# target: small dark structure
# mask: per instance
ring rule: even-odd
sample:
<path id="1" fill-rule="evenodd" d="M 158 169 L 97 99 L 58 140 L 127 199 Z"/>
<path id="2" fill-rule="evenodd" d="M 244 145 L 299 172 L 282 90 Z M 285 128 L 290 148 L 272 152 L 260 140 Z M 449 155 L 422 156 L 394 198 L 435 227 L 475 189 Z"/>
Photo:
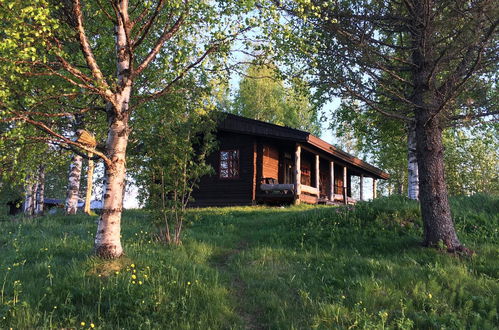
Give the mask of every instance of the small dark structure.
<path id="1" fill-rule="evenodd" d="M 387 173 L 329 144 L 310 133 L 229 114 L 218 124 L 217 138 L 220 144 L 218 150 L 209 156 L 208 161 L 214 168 L 215 174 L 201 178 L 198 189 L 193 192 L 194 201 L 192 206 L 254 205 L 260 203 L 285 204 L 305 202 L 311 204 L 324 203 L 354 203 L 351 192 L 351 176 L 360 176 L 361 200 L 363 190 L 364 178 L 372 178 L 374 198 L 376 194 L 376 179 L 389 179 Z"/>
<path id="2" fill-rule="evenodd" d="M 16 215 L 22 212 L 23 201 L 20 197 L 19 199 L 13 200 L 8 201 L 6 204 L 9 208 L 9 210 L 8 214 L 11 215 Z"/>

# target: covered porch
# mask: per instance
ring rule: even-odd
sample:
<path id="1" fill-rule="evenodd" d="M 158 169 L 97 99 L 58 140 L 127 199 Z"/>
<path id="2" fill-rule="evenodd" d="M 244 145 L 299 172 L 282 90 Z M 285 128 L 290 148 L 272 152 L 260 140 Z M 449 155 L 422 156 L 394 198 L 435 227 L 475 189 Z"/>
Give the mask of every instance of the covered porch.
<path id="1" fill-rule="evenodd" d="M 376 191 L 377 179 L 376 175 L 352 163 L 316 148 L 298 143 L 292 145 L 268 144 L 256 146 L 257 183 L 255 201 L 262 203 L 285 204 L 290 203 L 298 204 L 302 203 L 313 204 L 352 204 L 365 199 L 366 189 L 370 189 L 372 193 L 372 198 L 376 198 Z M 352 187 L 352 177 L 358 177 L 358 187 Z M 357 198 L 353 198 L 353 189 L 357 192 Z M 365 164 L 365 163 L 352 156 L 344 153 L 348 156 Z"/>

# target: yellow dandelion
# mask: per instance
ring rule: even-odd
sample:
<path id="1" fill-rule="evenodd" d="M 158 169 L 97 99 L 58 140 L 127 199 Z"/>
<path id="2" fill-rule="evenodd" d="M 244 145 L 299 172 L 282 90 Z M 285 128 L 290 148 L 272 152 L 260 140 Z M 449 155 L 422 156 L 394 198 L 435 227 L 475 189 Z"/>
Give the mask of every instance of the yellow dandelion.
<path id="1" fill-rule="evenodd" d="M 136 271 L 137 270 L 133 269 L 133 273 L 136 273 Z"/>
<path id="2" fill-rule="evenodd" d="M 137 277 L 134 273 L 131 277 L 132 279 L 136 279 Z"/>
<path id="3" fill-rule="evenodd" d="M 95 328 L 95 324 L 91 323 L 90 326 L 91 328 Z"/>
<path id="4" fill-rule="evenodd" d="M 138 281 L 138 284 L 141 285 L 144 283 L 142 281 Z"/>
<path id="5" fill-rule="evenodd" d="M 142 275 L 145 276 L 143 277 L 147 279 L 148 277 L 148 275 L 147 274 Z"/>
<path id="6" fill-rule="evenodd" d="M 132 281 L 132 284 L 136 284 L 136 281 Z"/>
<path id="7" fill-rule="evenodd" d="M 115 274 L 118 275 L 119 273 L 119 271 L 116 271 Z"/>
<path id="8" fill-rule="evenodd" d="M 341 297 L 342 299 L 346 299 L 346 296 L 342 295 Z"/>
<path id="9" fill-rule="evenodd" d="M 86 324 L 86 323 L 82 321 L 80 324 L 81 326 L 85 326 Z"/>
<path id="10" fill-rule="evenodd" d="M 188 286 L 192 284 L 191 283 L 189 280 L 187 283 Z"/>
<path id="11" fill-rule="evenodd" d="M 432 295 L 430 292 L 428 295 L 429 300 L 430 299 L 432 299 Z"/>
<path id="12" fill-rule="evenodd" d="M 136 266 L 133 264 L 131 264 L 130 267 L 133 268 Z"/>

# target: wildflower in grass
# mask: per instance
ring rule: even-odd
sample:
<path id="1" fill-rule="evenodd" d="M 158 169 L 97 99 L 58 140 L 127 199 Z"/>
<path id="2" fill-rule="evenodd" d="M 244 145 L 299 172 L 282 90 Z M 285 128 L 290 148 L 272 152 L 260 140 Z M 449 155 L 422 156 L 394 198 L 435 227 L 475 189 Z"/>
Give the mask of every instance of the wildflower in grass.
<path id="1" fill-rule="evenodd" d="M 136 279 L 137 277 L 134 273 L 131 277 L 132 279 Z"/>
<path id="2" fill-rule="evenodd" d="M 428 293 L 428 298 L 431 299 L 432 299 L 432 294 L 430 293 Z"/>
<path id="3" fill-rule="evenodd" d="M 133 273 L 136 273 L 136 271 L 137 270 L 133 269 Z"/>
<path id="4" fill-rule="evenodd" d="M 82 321 L 80 324 L 81 326 L 85 326 L 86 324 L 86 323 Z"/>
<path id="5" fill-rule="evenodd" d="M 132 284 L 136 284 L 136 281 L 132 281 Z"/>
<path id="6" fill-rule="evenodd" d="M 187 285 L 190 286 L 191 284 L 190 280 L 189 282 L 188 280 Z"/>
<path id="7" fill-rule="evenodd" d="M 342 299 L 346 299 L 346 296 L 342 295 L 341 297 Z"/>
<path id="8" fill-rule="evenodd" d="M 115 274 L 118 275 L 119 273 L 119 271 L 116 271 Z"/>
<path id="9" fill-rule="evenodd" d="M 132 268 L 136 267 L 135 266 L 133 263 L 129 266 Z"/>
<path id="10" fill-rule="evenodd" d="M 143 275 L 146 280 L 148 277 L 148 276 L 149 275 L 145 274 Z"/>
<path id="11" fill-rule="evenodd" d="M 91 323 L 90 326 L 91 328 L 95 328 L 95 324 Z"/>
<path id="12" fill-rule="evenodd" d="M 142 281 L 138 281 L 138 284 L 141 285 L 144 283 Z"/>
<path id="13" fill-rule="evenodd" d="M 53 306 L 53 309 L 57 309 L 57 306 Z"/>

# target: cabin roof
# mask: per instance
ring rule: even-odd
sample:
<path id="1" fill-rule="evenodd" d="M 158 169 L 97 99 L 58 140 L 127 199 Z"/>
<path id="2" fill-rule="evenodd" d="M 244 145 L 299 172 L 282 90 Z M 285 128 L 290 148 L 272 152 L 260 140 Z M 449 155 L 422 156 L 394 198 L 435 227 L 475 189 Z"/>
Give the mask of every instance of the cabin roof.
<path id="1" fill-rule="evenodd" d="M 331 160 L 339 160 L 350 165 L 362 173 L 375 178 L 385 179 L 389 179 L 389 174 L 374 166 L 334 146 L 308 132 L 244 117 L 232 114 L 224 114 L 218 126 L 218 130 L 236 133 L 296 142 L 320 151 L 331 158 Z"/>

